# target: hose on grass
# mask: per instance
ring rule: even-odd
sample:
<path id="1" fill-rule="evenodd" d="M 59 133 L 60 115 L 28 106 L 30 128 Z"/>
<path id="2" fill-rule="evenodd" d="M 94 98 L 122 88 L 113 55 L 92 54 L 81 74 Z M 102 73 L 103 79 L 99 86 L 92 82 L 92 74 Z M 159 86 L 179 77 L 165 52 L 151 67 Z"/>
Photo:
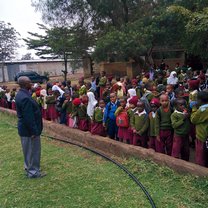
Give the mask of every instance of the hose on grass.
<path id="1" fill-rule="evenodd" d="M 58 141 L 75 146 L 76 146 L 91 152 L 107 160 L 108 161 L 112 162 L 114 164 L 119 168 L 125 172 L 141 189 L 147 198 L 149 202 L 150 203 L 152 208 L 156 208 L 156 206 L 151 196 L 147 190 L 144 186 L 136 177 L 133 173 L 132 173 L 125 167 L 120 163 L 116 161 L 104 154 L 88 147 L 69 141 L 62 139 L 61 139 L 54 137 L 42 134 L 41 136 L 49 138 L 53 140 Z M 8 123 L 6 124 L 15 128 L 17 128 L 18 127 Z"/>
<path id="2" fill-rule="evenodd" d="M 70 141 L 67 141 L 63 139 L 58 139 L 60 138 L 53 137 L 46 135 L 42 135 L 42 136 L 50 138 L 50 139 L 58 141 L 72 145 L 77 146 L 93 153 L 113 163 L 127 174 L 141 189 L 143 191 L 151 205 L 152 208 L 156 208 L 156 206 L 152 198 L 147 190 L 141 182 L 137 179 L 133 173 L 132 173 L 125 167 L 120 163 L 116 161 L 104 154 L 93 149 L 87 147 L 80 144 L 75 143 Z"/>

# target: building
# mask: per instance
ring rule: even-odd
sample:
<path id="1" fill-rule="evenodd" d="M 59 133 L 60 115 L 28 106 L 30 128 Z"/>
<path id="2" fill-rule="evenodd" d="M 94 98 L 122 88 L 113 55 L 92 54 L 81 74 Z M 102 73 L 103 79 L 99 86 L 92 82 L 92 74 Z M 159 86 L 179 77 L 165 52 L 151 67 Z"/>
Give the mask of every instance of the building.
<path id="1" fill-rule="evenodd" d="M 40 74 L 41 75 L 58 76 L 63 75 L 62 70 L 64 70 L 64 60 L 60 59 L 51 59 L 47 60 L 45 59 L 42 59 L 38 60 L 22 60 L 6 61 L 4 64 L 4 69 L 5 81 L 14 81 L 14 78 L 17 73 L 23 71 L 34 71 Z M 71 73 L 72 71 L 72 67 L 70 63 L 70 61 L 68 61 L 67 68 L 68 68 L 68 72 Z M 0 67 L 0 82 L 4 81 L 3 80 L 2 69 L 2 67 Z M 0 63 L 1 66 L 2 64 L 3 63 Z"/>

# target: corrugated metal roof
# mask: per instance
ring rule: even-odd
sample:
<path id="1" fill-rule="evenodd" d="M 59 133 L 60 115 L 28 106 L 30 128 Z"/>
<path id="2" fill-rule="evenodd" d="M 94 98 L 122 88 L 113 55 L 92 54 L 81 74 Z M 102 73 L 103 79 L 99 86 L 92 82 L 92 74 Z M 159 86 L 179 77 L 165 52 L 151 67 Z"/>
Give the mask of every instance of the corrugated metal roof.
<path id="1" fill-rule="evenodd" d="M 21 64 L 32 63 L 45 63 L 49 62 L 47 63 L 54 62 L 64 62 L 64 59 L 35 59 L 33 60 L 16 60 L 6 61 L 3 63 L 8 64 L 19 64 L 23 63 Z M 68 59 L 68 61 L 72 61 L 74 59 Z M 1 61 L 0 63 L 2 63 Z"/>

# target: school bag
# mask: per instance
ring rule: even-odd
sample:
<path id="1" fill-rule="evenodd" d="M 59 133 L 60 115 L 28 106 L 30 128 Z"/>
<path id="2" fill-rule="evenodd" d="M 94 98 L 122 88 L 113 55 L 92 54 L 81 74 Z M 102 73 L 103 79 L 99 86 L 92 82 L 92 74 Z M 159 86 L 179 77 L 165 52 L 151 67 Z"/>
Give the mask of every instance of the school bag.
<path id="1" fill-rule="evenodd" d="M 128 115 L 126 111 L 124 111 L 120 113 L 119 114 L 116 118 L 116 125 L 119 127 L 123 127 L 128 128 L 129 126 L 129 120 Z"/>
<path id="2" fill-rule="evenodd" d="M 145 93 L 140 99 L 140 101 L 142 101 L 143 102 L 145 106 L 145 110 L 147 113 L 148 115 L 151 111 L 151 107 L 149 102 L 147 98 L 148 95 L 152 93 L 150 92 Z"/>

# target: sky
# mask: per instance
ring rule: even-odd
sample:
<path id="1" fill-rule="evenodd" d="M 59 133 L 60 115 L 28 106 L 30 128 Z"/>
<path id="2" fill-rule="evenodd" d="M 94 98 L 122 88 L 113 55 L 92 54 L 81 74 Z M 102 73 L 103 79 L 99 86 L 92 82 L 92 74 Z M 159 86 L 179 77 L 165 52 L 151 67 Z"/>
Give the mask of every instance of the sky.
<path id="1" fill-rule="evenodd" d="M 25 38 L 29 37 L 28 31 L 33 32 L 37 32 L 41 33 L 41 32 L 36 23 L 42 23 L 41 17 L 40 13 L 35 11 L 35 8 L 31 6 L 31 0 L 0 0 L 0 21 L 3 21 L 7 23 L 11 23 L 11 24 L 16 30 L 16 31 L 20 33 L 21 37 L 21 38 Z M 35 51 L 33 50 L 28 50 L 23 40 L 21 40 L 19 45 L 25 45 L 23 46 L 17 50 L 16 59 L 20 59 L 23 55 L 27 53 L 32 53 L 33 58 L 37 58 L 37 56 L 35 56 Z"/>

